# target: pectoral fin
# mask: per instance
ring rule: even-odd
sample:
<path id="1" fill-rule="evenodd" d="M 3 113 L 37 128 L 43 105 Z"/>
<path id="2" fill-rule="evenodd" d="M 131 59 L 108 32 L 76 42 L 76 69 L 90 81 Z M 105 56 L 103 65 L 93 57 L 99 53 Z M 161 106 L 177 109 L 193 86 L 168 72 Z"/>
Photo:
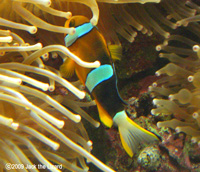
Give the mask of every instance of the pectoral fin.
<path id="1" fill-rule="evenodd" d="M 60 71 L 62 76 L 68 78 L 72 77 L 74 75 L 75 67 L 75 63 L 72 59 L 68 58 L 69 59 L 66 59 L 64 63 L 60 66 Z"/>
<path id="2" fill-rule="evenodd" d="M 108 48 L 111 54 L 111 58 L 115 61 L 116 60 L 121 60 L 122 54 L 122 46 L 120 45 L 108 45 Z"/>

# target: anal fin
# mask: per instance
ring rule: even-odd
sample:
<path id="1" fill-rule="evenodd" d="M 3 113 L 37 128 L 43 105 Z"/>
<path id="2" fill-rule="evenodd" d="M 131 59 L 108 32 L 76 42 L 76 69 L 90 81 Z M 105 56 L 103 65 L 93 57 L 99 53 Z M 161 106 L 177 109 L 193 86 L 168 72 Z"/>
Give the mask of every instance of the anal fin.
<path id="1" fill-rule="evenodd" d="M 100 104 L 97 100 L 95 100 L 97 105 L 98 110 L 100 119 L 104 124 L 105 125 L 110 128 L 112 127 L 113 123 L 112 117 L 107 113 L 109 112 L 106 112 L 106 111 Z"/>

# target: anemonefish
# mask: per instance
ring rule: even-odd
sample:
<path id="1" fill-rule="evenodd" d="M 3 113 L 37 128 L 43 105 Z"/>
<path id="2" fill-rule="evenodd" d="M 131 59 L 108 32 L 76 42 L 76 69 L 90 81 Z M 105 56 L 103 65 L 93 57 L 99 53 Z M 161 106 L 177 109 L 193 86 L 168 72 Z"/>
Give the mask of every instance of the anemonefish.
<path id="1" fill-rule="evenodd" d="M 100 67 L 91 69 L 82 67 L 77 64 L 72 60 L 68 59 L 62 64 L 60 68 L 61 74 L 65 77 L 73 75 L 74 70 L 79 79 L 86 87 L 91 94 L 94 98 L 97 105 L 98 110 L 100 119 L 107 127 L 111 127 L 113 124 L 118 126 L 119 131 L 122 144 L 127 153 L 132 157 L 138 145 L 144 141 L 149 142 L 158 139 L 154 134 L 146 130 L 138 125 L 129 118 L 126 113 L 124 109 L 125 102 L 121 98 L 118 91 L 117 86 L 117 80 L 114 67 L 112 61 L 110 52 L 104 38 L 96 26 L 94 26 L 90 23 L 89 19 L 83 16 L 74 16 L 65 22 L 65 27 L 75 27 L 77 32 L 73 35 L 69 35 L 69 34 L 65 36 L 65 44 L 69 49 L 69 50 L 83 60 L 89 62 L 100 61 L 101 65 Z"/>

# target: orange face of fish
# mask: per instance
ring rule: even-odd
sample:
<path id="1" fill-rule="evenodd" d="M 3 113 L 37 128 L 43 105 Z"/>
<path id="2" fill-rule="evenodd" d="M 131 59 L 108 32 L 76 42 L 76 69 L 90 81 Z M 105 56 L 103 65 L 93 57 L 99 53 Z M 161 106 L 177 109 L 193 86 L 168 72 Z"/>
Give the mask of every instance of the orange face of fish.
<path id="1" fill-rule="evenodd" d="M 92 26 L 91 30 L 80 36 L 80 37 L 76 38 L 74 42 L 68 46 L 69 50 L 83 60 L 89 62 L 93 62 L 97 60 L 98 60 L 102 63 L 111 63 L 110 60 L 110 54 L 105 40 L 102 35 L 98 30 L 97 28 Z M 65 76 L 70 76 L 75 71 L 78 77 L 83 84 L 85 84 L 87 74 L 92 70 L 87 68 L 81 67 L 73 62 L 73 61 L 69 59 L 61 66 L 61 73 Z M 85 27 L 83 26 L 89 24 L 89 19 L 83 16 L 74 16 L 65 22 L 65 27 L 75 27 L 77 31 L 78 32 L 80 32 L 81 35 L 83 31 L 81 29 L 79 30 L 77 28 Z M 75 35 L 67 35 L 69 39 Z"/>

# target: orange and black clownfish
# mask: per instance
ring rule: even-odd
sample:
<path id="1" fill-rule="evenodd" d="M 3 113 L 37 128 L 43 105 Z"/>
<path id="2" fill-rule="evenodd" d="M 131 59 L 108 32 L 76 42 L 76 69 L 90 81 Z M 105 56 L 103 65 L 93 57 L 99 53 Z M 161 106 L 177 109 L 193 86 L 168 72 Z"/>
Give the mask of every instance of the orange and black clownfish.
<path id="1" fill-rule="evenodd" d="M 114 67 L 111 59 L 111 55 L 104 38 L 97 28 L 90 23 L 89 19 L 83 16 L 74 16 L 65 22 L 65 27 L 76 27 L 76 35 L 65 35 L 65 44 L 69 49 L 69 50 L 83 60 L 89 62 L 100 61 L 101 65 L 100 67 L 93 69 L 85 68 L 80 66 L 70 59 L 66 60 L 60 67 L 61 74 L 64 76 L 68 76 L 72 75 L 75 71 L 77 75 L 80 80 L 86 87 L 95 99 L 99 113 L 100 120 L 108 127 L 111 127 L 113 124 L 118 126 L 119 131 L 122 144 L 127 153 L 132 157 L 138 145 L 143 141 L 149 142 L 158 139 L 155 135 L 139 126 L 128 117 L 124 109 L 125 104 L 119 95 L 117 87 L 117 80 Z"/>

